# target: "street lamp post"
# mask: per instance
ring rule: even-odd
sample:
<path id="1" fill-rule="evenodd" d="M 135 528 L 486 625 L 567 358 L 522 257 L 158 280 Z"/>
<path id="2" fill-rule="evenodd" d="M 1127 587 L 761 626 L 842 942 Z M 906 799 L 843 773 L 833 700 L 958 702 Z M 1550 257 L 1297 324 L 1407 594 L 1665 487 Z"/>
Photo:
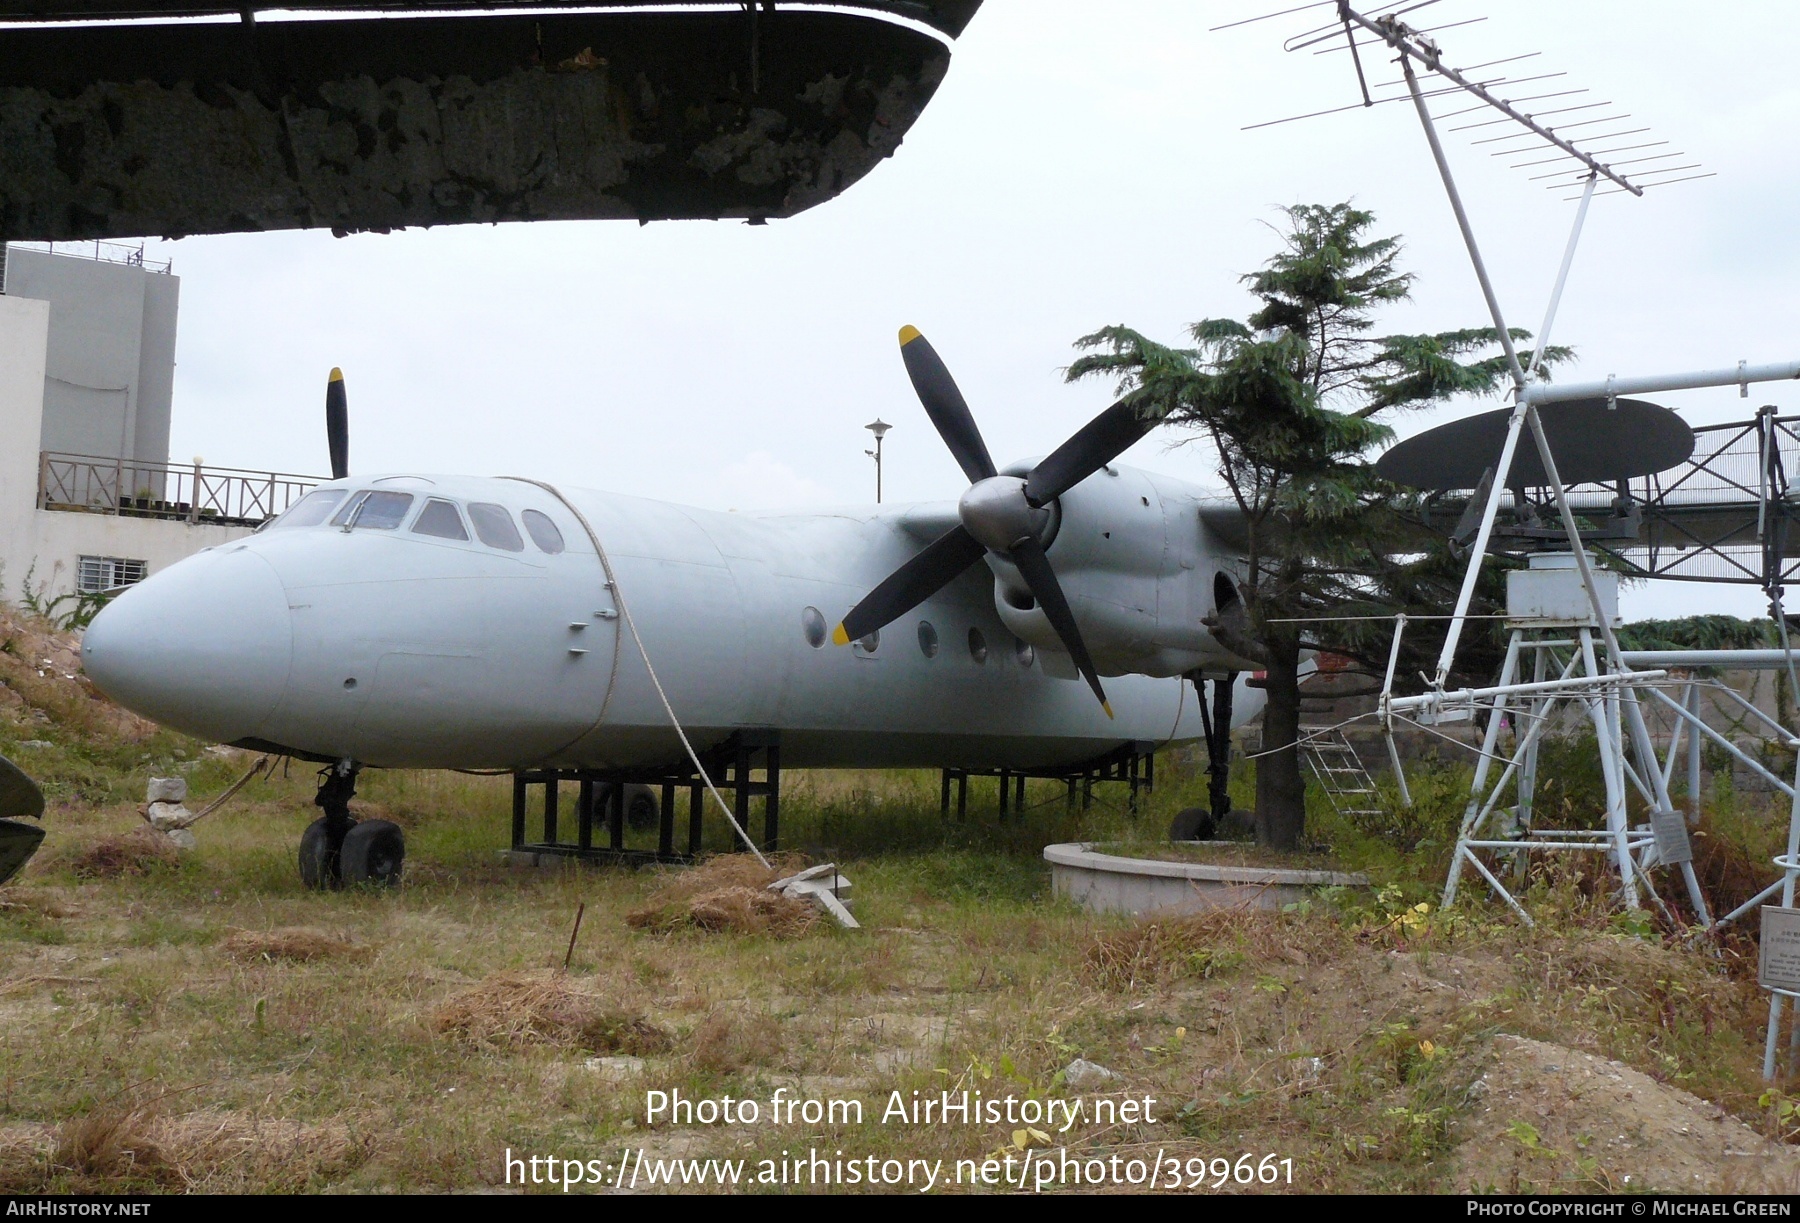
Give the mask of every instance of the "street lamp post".
<path id="1" fill-rule="evenodd" d="M 865 451 L 874 461 L 876 474 L 876 498 L 879 505 L 882 500 L 882 440 L 892 426 L 878 418 L 864 427 L 874 435 L 875 443 L 874 449 Z"/>

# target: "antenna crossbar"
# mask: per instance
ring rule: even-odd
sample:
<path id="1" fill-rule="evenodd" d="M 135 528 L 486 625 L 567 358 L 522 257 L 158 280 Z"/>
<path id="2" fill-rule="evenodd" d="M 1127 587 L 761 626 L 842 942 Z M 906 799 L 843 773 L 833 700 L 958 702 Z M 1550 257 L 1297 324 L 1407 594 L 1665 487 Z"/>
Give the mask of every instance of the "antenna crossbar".
<path id="1" fill-rule="evenodd" d="M 1548 127 L 1540 124 L 1507 101 L 1496 96 L 1480 83 L 1469 79 L 1444 63 L 1436 44 L 1391 16 L 1372 19 L 1352 9 L 1346 0 L 1339 0 L 1338 15 L 1342 23 L 1359 27 L 1375 35 L 1405 58 L 1414 61 L 1505 115 L 1621 189 L 1641 197 L 1643 190 L 1623 175 L 1577 147 Z"/>

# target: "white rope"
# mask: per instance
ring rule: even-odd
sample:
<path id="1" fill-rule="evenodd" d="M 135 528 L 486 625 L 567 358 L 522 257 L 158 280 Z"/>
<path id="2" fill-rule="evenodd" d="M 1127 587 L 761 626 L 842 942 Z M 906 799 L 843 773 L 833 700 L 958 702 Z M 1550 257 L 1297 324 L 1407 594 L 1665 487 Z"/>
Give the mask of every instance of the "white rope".
<path id="1" fill-rule="evenodd" d="M 553 485 L 530 478 L 512 477 L 540 488 L 554 496 L 574 515 L 595 548 L 620 615 L 630 633 L 661 703 L 691 762 L 737 836 L 765 869 L 774 869 L 742 827 L 712 781 L 679 721 L 654 669 L 607 554 L 597 534 L 581 511 Z"/>

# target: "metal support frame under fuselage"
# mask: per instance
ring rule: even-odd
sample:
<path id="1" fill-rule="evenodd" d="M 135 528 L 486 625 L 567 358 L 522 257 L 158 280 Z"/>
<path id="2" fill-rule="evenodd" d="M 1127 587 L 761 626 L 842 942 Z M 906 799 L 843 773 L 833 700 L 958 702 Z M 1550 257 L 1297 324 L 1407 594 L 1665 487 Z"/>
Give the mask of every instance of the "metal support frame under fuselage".
<path id="1" fill-rule="evenodd" d="M 514 772 L 510 849 L 515 861 L 535 861 L 545 857 L 633 864 L 690 862 L 701 853 L 704 841 L 705 781 L 691 767 L 671 766 L 612 770 L 536 769 Z M 780 788 L 781 780 L 779 732 L 771 728 L 741 729 L 715 748 L 700 754 L 717 789 L 732 792 L 734 813 L 741 827 L 749 828 L 752 800 L 763 801 L 763 837 L 759 847 L 768 854 L 779 847 Z M 623 787 L 644 784 L 660 791 L 656 848 L 628 847 Z M 575 786 L 574 840 L 569 842 L 562 820 L 561 789 L 566 783 Z M 688 791 L 686 849 L 676 850 L 677 790 Z M 528 840 L 531 787 L 541 787 L 541 840 Z M 612 788 L 604 804 L 597 802 L 603 786 Z M 606 844 L 596 844 L 596 831 L 604 835 Z"/>
<path id="2" fill-rule="evenodd" d="M 1139 809 L 1139 794 L 1153 792 L 1155 741 L 1133 741 L 1077 767 L 1059 766 L 1035 769 L 945 767 L 940 773 L 940 815 L 950 816 L 952 786 L 956 790 L 955 816 L 960 823 L 967 815 L 968 780 L 972 777 L 997 777 L 999 818 L 1006 819 L 1011 807 L 1022 817 L 1025 807 L 1025 783 L 1028 778 L 1061 782 L 1066 788 L 1066 802 L 1073 811 L 1079 793 L 1081 810 L 1090 808 L 1096 783 L 1123 783 L 1129 787 L 1128 808 L 1135 815 Z"/>

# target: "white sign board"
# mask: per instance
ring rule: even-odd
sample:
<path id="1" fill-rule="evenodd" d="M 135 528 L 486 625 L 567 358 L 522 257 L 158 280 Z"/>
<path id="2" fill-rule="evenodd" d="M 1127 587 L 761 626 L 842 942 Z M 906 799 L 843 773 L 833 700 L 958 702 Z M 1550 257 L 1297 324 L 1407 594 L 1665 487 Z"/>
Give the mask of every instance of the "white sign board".
<path id="1" fill-rule="evenodd" d="M 1800 909 L 1765 906 L 1761 908 L 1762 919 L 1758 982 L 1762 988 L 1800 992 Z"/>

